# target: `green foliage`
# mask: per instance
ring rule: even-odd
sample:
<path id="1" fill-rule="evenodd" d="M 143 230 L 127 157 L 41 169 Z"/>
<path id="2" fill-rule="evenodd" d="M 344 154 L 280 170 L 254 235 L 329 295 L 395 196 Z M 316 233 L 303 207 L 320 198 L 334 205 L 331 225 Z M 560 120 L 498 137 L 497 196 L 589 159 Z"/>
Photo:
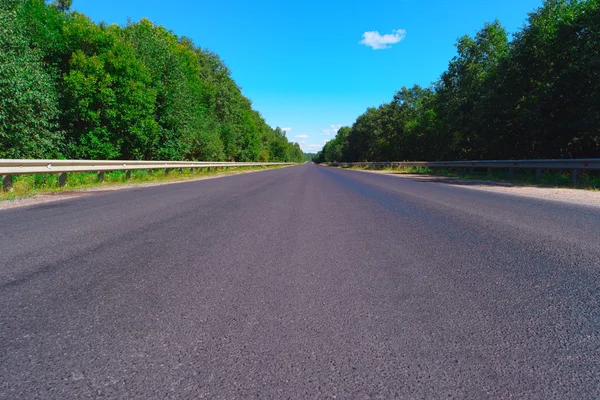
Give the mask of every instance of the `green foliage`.
<path id="1" fill-rule="evenodd" d="M 361 161 L 550 158 L 571 158 L 600 157 L 600 22 L 600 0 L 546 0 L 541 8 L 530 14 L 528 23 L 509 43 L 507 34 L 498 21 L 486 24 L 474 37 L 464 36 L 457 40 L 457 54 L 450 62 L 447 70 L 432 88 L 403 88 L 396 93 L 392 101 L 377 108 L 370 108 L 358 118 L 349 131 L 343 130 L 317 154 L 316 161 Z"/>
<path id="2" fill-rule="evenodd" d="M 4 0 L 0 7 L 0 157 L 57 157 L 99 159 L 142 159 L 264 161 L 303 161 L 304 157 L 298 145 L 289 141 L 266 123 L 230 76 L 230 71 L 215 53 L 198 48 L 191 41 L 145 19 L 124 26 L 96 24 L 82 14 L 69 11 L 71 0 L 58 0 L 48 4 L 43 0 Z"/>
<path id="3" fill-rule="evenodd" d="M 600 0 L 579 1 L 547 0 L 542 7 L 530 15 L 528 26 L 516 35 L 511 51 L 514 69 L 506 69 L 506 82 L 511 84 L 510 102 L 517 106 L 512 108 L 514 117 L 523 125 L 508 126 L 510 139 L 516 141 L 522 133 L 531 142 L 530 149 L 538 157 L 575 157 L 598 156 L 600 150 L 600 53 Z"/>
<path id="4" fill-rule="evenodd" d="M 63 76 L 62 88 L 64 101 L 62 121 L 68 132 L 68 156 L 75 158 L 104 159 L 147 159 L 152 157 L 154 148 L 159 139 L 159 128 L 154 118 L 156 93 L 151 86 L 150 71 L 137 56 L 132 46 L 123 39 L 121 29 L 114 25 L 109 26 L 97 25 L 81 14 L 74 13 L 65 29 L 65 38 L 72 52 L 67 71 Z"/>
<path id="5" fill-rule="evenodd" d="M 436 89 L 438 97 L 437 102 L 438 115 L 445 132 L 444 143 L 451 151 L 444 155 L 449 158 L 468 159 L 479 158 L 486 151 L 485 136 L 491 127 L 486 124 L 486 113 L 495 112 L 489 98 L 493 93 L 493 80 L 498 77 L 496 72 L 499 64 L 506 58 L 508 50 L 507 34 L 498 21 L 491 24 L 487 24 L 472 38 L 465 36 L 459 39 L 456 46 L 459 54 L 449 63 L 448 71 L 444 72 Z"/>
<path id="6" fill-rule="evenodd" d="M 199 64 L 189 42 L 180 43 L 175 35 L 160 26 L 156 26 L 146 19 L 142 19 L 140 22 L 128 25 L 124 30 L 124 34 L 128 41 L 135 49 L 136 53 L 149 71 L 152 87 L 156 94 L 154 115 L 160 130 L 158 138 L 149 156 L 155 158 L 177 160 L 188 158 L 205 158 L 209 160 L 221 159 L 221 150 L 218 144 L 212 145 L 210 129 L 208 135 L 200 130 L 205 127 L 205 110 L 203 106 L 202 87 Z"/>
<path id="7" fill-rule="evenodd" d="M 40 157 L 53 157 L 58 155 L 62 137 L 61 132 L 57 127 L 56 120 L 58 116 L 58 95 L 52 76 L 43 61 L 43 54 L 37 49 L 31 46 L 28 38 L 25 34 L 25 22 L 19 12 L 20 1 L 16 0 L 6 0 L 0 4 L 0 157 L 7 158 Z"/>

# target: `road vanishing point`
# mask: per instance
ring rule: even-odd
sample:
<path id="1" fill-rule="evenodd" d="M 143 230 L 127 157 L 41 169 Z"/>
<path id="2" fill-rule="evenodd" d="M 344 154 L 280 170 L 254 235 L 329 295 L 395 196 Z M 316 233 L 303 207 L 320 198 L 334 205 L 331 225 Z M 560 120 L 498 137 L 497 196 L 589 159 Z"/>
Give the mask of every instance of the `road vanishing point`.
<path id="1" fill-rule="evenodd" d="M 0 211 L 0 399 L 224 399 L 335 398 L 583 399 L 600 397 L 600 208 L 489 192 L 446 184 L 304 164 L 292 167 L 216 179 L 106 192 L 62 201 Z"/>

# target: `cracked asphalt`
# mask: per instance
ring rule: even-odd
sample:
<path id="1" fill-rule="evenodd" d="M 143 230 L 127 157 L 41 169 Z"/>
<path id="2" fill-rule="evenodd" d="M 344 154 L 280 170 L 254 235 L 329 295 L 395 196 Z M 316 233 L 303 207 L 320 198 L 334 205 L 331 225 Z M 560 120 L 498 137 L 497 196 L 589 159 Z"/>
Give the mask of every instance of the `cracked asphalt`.
<path id="1" fill-rule="evenodd" d="M 600 399 L 600 208 L 472 190 L 441 183 L 421 182 L 305 164 L 299 166 L 219 179 L 100 193 L 68 200 L 0 211 L 0 399 L 168 399 L 329 398 Z"/>

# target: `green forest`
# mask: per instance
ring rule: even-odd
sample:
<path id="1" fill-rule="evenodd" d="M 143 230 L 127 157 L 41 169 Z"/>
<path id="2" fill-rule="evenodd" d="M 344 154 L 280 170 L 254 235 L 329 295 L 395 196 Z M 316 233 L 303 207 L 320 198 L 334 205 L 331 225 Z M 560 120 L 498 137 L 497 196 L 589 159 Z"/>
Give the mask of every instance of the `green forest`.
<path id="1" fill-rule="evenodd" d="M 252 106 L 231 76 L 230 71 L 216 53 L 196 46 L 189 38 L 180 36 L 145 19 L 122 26 L 95 23 L 84 15 L 70 10 L 71 0 L 60 0 L 50 3 L 40 0 L 0 0 L 0 158 L 43 158 L 237 161 L 285 161 L 304 162 L 304 156 L 298 144 L 289 142 L 284 131 L 278 128 L 272 129 Z"/>
<path id="2" fill-rule="evenodd" d="M 395 93 L 391 101 L 376 108 L 369 108 L 349 127 L 342 127 L 315 158 L 315 162 L 354 161 L 428 161 L 443 160 L 583 158 L 600 157 L 600 0 L 546 0 L 540 8 L 529 14 L 527 22 L 521 30 L 510 36 L 499 21 L 487 23 L 472 37 L 465 35 L 456 41 L 457 53 L 437 82 L 428 87 L 403 87 Z"/>

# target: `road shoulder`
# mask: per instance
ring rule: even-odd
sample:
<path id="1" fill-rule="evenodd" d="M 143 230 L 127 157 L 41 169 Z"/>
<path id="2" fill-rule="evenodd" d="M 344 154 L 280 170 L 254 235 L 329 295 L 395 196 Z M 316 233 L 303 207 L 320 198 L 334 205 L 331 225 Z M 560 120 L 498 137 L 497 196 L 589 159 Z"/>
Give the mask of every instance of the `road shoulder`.
<path id="1" fill-rule="evenodd" d="M 31 196 L 7 200 L 0 200 L 0 210 L 16 208 L 77 198 L 90 195 L 116 191 L 133 188 L 142 188 L 156 186 L 175 184 L 214 179 L 244 174 L 271 170 L 272 168 L 267 169 L 230 171 L 213 175 L 202 176 L 186 179 L 162 181 L 154 181 L 139 183 L 130 183 L 118 184 L 95 186 L 90 188 L 69 190 L 54 192 L 41 192 Z"/>
<path id="2" fill-rule="evenodd" d="M 363 170 L 353 170 L 355 171 L 378 174 L 387 175 L 403 179 L 407 179 L 418 182 L 442 184 L 451 185 L 468 189 L 499 193 L 531 198 L 550 200 L 582 205 L 587 205 L 600 207 L 600 191 L 553 187 L 546 187 L 519 185 L 511 183 L 464 179 L 453 177 L 438 176 L 430 175 L 401 173 L 393 171 Z"/>

